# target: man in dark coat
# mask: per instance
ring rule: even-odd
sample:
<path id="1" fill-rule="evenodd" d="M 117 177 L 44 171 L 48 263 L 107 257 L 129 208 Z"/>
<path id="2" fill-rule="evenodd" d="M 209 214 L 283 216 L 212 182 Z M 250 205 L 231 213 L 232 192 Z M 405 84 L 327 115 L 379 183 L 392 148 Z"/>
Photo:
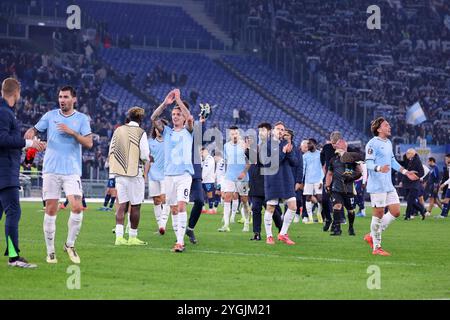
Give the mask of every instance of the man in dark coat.
<path id="1" fill-rule="evenodd" d="M 0 100 L 0 220 L 4 211 L 6 216 L 5 227 L 6 248 L 5 255 L 9 257 L 8 265 L 13 267 L 28 268 L 35 268 L 36 265 L 28 263 L 26 259 L 20 256 L 18 226 L 21 215 L 21 211 L 19 199 L 19 190 L 20 186 L 19 177 L 21 152 L 23 148 L 35 148 L 39 151 L 45 150 L 45 144 L 36 140 L 25 140 L 21 135 L 21 131 L 16 119 L 13 109 L 16 104 L 20 99 L 20 84 L 16 79 L 8 78 L 3 81 L 1 91 L 2 97 Z"/>
<path id="2" fill-rule="evenodd" d="M 292 167 L 298 165 L 293 152 L 293 145 L 283 139 L 285 131 L 285 127 L 282 122 L 278 122 L 274 127 L 272 138 L 265 143 L 261 145 L 262 153 L 260 157 L 263 166 L 262 174 L 264 175 L 265 193 L 265 198 L 267 202 L 267 209 L 265 213 L 264 219 L 267 239 L 265 243 L 273 245 L 274 241 L 272 234 L 272 215 L 280 200 L 286 201 L 288 206 L 284 218 L 282 228 L 278 236 L 278 240 L 290 245 L 296 244 L 289 237 L 287 233 L 290 225 L 295 215 L 297 208 L 296 204 L 295 183 Z"/>
<path id="3" fill-rule="evenodd" d="M 257 156 L 254 162 L 252 162 L 253 158 L 249 154 L 258 154 L 258 146 L 251 144 L 250 143 L 249 148 L 246 152 L 246 156 L 250 159 L 251 164 L 249 170 L 249 195 L 252 205 L 253 228 L 254 236 L 249 240 L 254 240 L 258 241 L 261 240 L 262 208 L 266 208 L 264 177 L 261 173 L 262 165 Z M 261 123 L 258 127 L 260 143 L 261 144 L 265 143 L 270 135 L 272 127 L 270 123 Z M 281 231 L 282 226 L 281 211 L 278 205 L 273 214 L 273 220 L 277 228 Z"/>
<path id="4" fill-rule="evenodd" d="M 404 189 L 406 190 L 407 196 L 406 194 L 407 206 L 405 220 L 410 220 L 412 215 L 416 210 L 419 211 L 422 216 L 422 220 L 425 219 L 425 213 L 426 211 L 424 207 L 419 201 L 419 192 L 421 188 L 421 184 L 420 180 L 412 181 L 407 176 L 403 176 L 402 184 Z M 406 161 L 404 167 L 406 170 L 415 172 L 420 178 L 424 175 L 424 171 L 422 163 L 417 153 L 414 149 L 408 149 L 406 153 Z"/>

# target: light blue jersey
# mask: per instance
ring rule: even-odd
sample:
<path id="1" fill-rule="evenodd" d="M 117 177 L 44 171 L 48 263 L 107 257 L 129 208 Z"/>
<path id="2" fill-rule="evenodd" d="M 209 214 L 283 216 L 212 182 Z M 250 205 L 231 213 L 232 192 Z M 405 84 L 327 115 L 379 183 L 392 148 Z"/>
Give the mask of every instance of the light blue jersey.
<path id="1" fill-rule="evenodd" d="M 225 179 L 235 182 L 240 181 L 249 181 L 248 172 L 243 180 L 238 180 L 239 175 L 245 170 L 246 166 L 246 160 L 245 151 L 243 147 L 239 143 L 235 144 L 231 143 L 232 142 L 227 142 L 224 146 L 224 158 L 226 165 Z"/>
<path id="2" fill-rule="evenodd" d="M 151 165 L 150 170 L 148 176 L 150 180 L 155 181 L 160 181 L 164 180 L 164 141 L 159 141 L 156 139 L 149 139 L 148 142 L 149 144 L 150 154 L 154 161 Z"/>
<path id="3" fill-rule="evenodd" d="M 193 175 L 194 171 L 192 161 L 192 155 L 193 135 L 185 127 L 180 131 L 175 131 L 171 128 L 167 126 L 164 126 L 163 136 L 164 142 L 164 176 L 175 176 L 182 175 L 186 173 Z"/>
<path id="4" fill-rule="evenodd" d="M 320 153 L 317 149 L 314 153 L 309 151 L 303 154 L 303 162 L 304 184 L 313 184 L 322 183 L 324 176 L 322 165 L 320 159 Z"/>
<path id="5" fill-rule="evenodd" d="M 64 175 L 82 175 L 82 146 L 75 138 L 65 133 L 58 131 L 57 124 L 64 124 L 84 137 L 92 133 L 88 117 L 84 114 L 76 111 L 70 116 L 64 116 L 59 109 L 55 109 L 46 113 L 34 127 L 40 132 L 47 131 L 47 146 L 44 157 L 43 169 L 43 173 L 50 173 Z"/>
<path id="6" fill-rule="evenodd" d="M 367 144 L 365 149 L 366 155 L 366 164 L 368 173 L 367 190 L 368 193 L 386 193 L 396 191 L 392 183 L 391 170 L 387 173 L 375 172 L 375 167 L 380 166 L 389 165 L 391 169 L 398 171 L 402 168 L 395 158 L 391 141 L 388 139 L 384 140 L 378 137 L 373 137 Z"/>

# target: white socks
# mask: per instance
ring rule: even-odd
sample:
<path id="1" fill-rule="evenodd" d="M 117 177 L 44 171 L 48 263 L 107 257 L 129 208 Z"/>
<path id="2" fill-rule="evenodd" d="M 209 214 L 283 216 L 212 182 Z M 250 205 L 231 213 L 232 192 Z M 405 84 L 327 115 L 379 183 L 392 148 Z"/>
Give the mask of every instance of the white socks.
<path id="1" fill-rule="evenodd" d="M 159 228 L 160 226 L 161 228 L 161 219 L 162 209 L 161 205 L 156 205 L 155 203 L 154 207 L 154 211 L 155 217 Z"/>
<path id="2" fill-rule="evenodd" d="M 224 220 L 224 228 L 229 227 L 230 219 L 231 207 L 231 203 L 229 202 L 224 202 L 224 214 L 223 218 Z"/>
<path id="3" fill-rule="evenodd" d="M 55 240 L 56 222 L 56 215 L 54 216 L 50 216 L 46 213 L 44 216 L 43 228 L 44 234 L 47 250 L 47 254 L 55 253 L 55 249 L 54 244 Z"/>
<path id="4" fill-rule="evenodd" d="M 179 212 L 178 215 L 178 222 L 177 239 L 177 243 L 179 244 L 183 244 L 184 246 L 184 239 L 187 223 L 187 212 Z"/>
<path id="5" fill-rule="evenodd" d="M 75 243 L 77 237 L 80 231 L 82 223 L 83 217 L 83 212 L 76 214 L 72 212 L 71 211 L 70 216 L 68 222 L 68 235 L 67 239 L 66 244 L 69 247 L 73 247 Z"/>
<path id="6" fill-rule="evenodd" d="M 373 241 L 374 250 L 380 247 L 381 247 L 381 237 L 382 229 L 381 231 L 382 220 L 374 216 L 372 216 L 371 227 L 371 234 Z"/>
<path id="7" fill-rule="evenodd" d="M 286 235 L 288 232 L 289 227 L 294 217 L 295 213 L 295 212 L 288 208 L 286 211 L 284 216 L 282 228 L 280 234 L 282 235 Z"/>
<path id="8" fill-rule="evenodd" d="M 384 231 L 385 231 L 390 224 L 391 223 L 396 219 L 390 212 L 388 212 L 383 216 L 381 224 L 381 230 Z"/>
<path id="9" fill-rule="evenodd" d="M 124 226 L 119 224 L 117 224 L 115 230 L 115 232 L 116 238 L 120 238 L 123 237 L 124 233 Z"/>
<path id="10" fill-rule="evenodd" d="M 244 223 L 245 225 L 249 224 L 249 203 L 247 202 L 242 202 L 242 215 L 244 219 Z"/>
<path id="11" fill-rule="evenodd" d="M 129 238 L 137 238 L 138 230 L 136 229 L 132 229 L 130 226 L 129 233 Z"/>
<path id="12" fill-rule="evenodd" d="M 266 234 L 266 238 L 271 237 L 273 236 L 272 231 L 272 213 L 271 213 L 267 210 L 266 209 L 264 216 L 264 223 Z"/>
<path id="13" fill-rule="evenodd" d="M 178 230 L 178 214 L 176 215 L 175 216 L 172 212 L 172 225 L 174 232 L 177 238 Z"/>
<path id="14" fill-rule="evenodd" d="M 312 211 L 313 207 L 313 203 L 311 201 L 307 201 L 306 204 L 307 213 L 310 221 L 314 220 L 313 219 L 313 213 Z"/>
<path id="15" fill-rule="evenodd" d="M 166 228 L 167 223 L 169 216 L 170 206 L 166 204 L 162 204 L 161 207 L 162 207 L 160 219 L 160 227 Z"/>
<path id="16" fill-rule="evenodd" d="M 236 212 L 237 212 L 239 204 L 239 200 L 234 200 L 233 198 L 232 202 L 231 211 L 231 223 L 234 223 L 235 221 Z"/>

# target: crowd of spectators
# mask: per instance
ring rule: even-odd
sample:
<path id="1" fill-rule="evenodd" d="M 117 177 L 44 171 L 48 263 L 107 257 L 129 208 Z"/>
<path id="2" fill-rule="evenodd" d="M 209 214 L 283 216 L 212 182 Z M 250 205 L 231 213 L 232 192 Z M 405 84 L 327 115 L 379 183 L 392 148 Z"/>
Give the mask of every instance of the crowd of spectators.
<path id="1" fill-rule="evenodd" d="M 259 0 L 237 1 L 229 0 L 229 9 L 247 17 L 248 25 L 255 26 L 259 34 L 253 38 L 259 39 L 263 52 L 277 47 L 288 52 L 291 58 L 307 65 L 309 71 L 319 79 L 338 89 L 340 93 L 350 90 L 361 106 L 365 105 L 370 107 L 371 116 L 391 105 L 394 109 L 389 119 L 397 124 L 396 134 L 410 143 L 420 135 L 430 143 L 437 144 L 448 143 L 450 124 L 448 116 L 450 109 L 450 41 L 450 11 L 450 4 L 446 1 L 426 0 L 394 0 L 377 2 L 381 15 L 381 30 L 368 30 L 366 23 L 369 16 L 367 9 L 374 2 L 367 0 Z M 416 127 L 406 124 L 405 111 L 418 100 L 429 120 Z"/>
<path id="2" fill-rule="evenodd" d="M 84 55 L 78 55 L 59 57 L 45 53 L 32 53 L 13 45 L 4 45 L 0 51 L 0 78 L 14 77 L 20 80 L 22 88 L 21 95 L 22 99 L 16 107 L 16 114 L 23 131 L 36 124 L 45 112 L 58 107 L 58 88 L 62 85 L 73 85 L 77 91 L 77 99 L 76 108 L 81 112 L 87 114 L 91 121 L 91 128 L 94 135 L 94 148 L 83 151 L 83 178 L 88 178 L 92 176 L 96 176 L 97 170 L 103 171 L 108 150 L 109 142 L 115 127 L 124 121 L 124 116 L 118 113 L 118 107 L 115 103 L 101 96 L 101 87 L 107 76 L 107 70 L 102 64 L 96 61 L 89 63 Z M 35 164 L 39 170 L 42 166 L 42 155 L 37 154 Z"/>

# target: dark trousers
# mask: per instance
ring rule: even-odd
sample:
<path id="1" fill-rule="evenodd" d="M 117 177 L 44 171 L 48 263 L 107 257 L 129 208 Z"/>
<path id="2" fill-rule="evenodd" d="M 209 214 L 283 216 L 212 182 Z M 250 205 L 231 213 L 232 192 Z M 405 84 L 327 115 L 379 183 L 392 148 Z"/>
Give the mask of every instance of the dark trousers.
<path id="1" fill-rule="evenodd" d="M 356 191 L 355 202 L 358 206 L 360 211 L 365 209 L 364 196 L 365 198 L 365 190 L 362 186 L 362 180 L 359 180 L 355 182 L 355 187 Z"/>
<path id="2" fill-rule="evenodd" d="M 425 213 L 425 209 L 423 205 L 420 204 L 418 199 L 419 195 L 419 190 L 415 189 L 408 189 L 407 192 L 408 192 L 406 197 L 407 203 L 406 213 L 406 217 L 409 218 L 413 215 L 415 211 L 419 211 L 422 215 Z"/>
<path id="3" fill-rule="evenodd" d="M 19 248 L 19 233 L 18 227 L 21 215 L 21 211 L 19 199 L 19 187 L 11 187 L 0 190 L 0 220 L 2 217 L 4 211 L 6 217 L 5 226 L 5 230 L 6 246 L 5 256 L 13 257 L 18 255 L 20 251 Z"/>
<path id="4" fill-rule="evenodd" d="M 266 203 L 264 197 L 258 197 L 252 196 L 250 200 L 252 204 L 253 228 L 253 232 L 261 233 L 262 217 L 262 207 L 266 208 Z M 279 205 L 277 205 L 274 212 L 272 217 L 276 227 L 277 227 L 280 232 L 283 223 L 281 218 L 282 214 L 281 209 Z"/>
<path id="5" fill-rule="evenodd" d="M 190 195 L 190 201 L 191 201 L 195 202 L 191 210 L 188 226 L 190 229 L 194 229 L 201 215 L 201 211 L 203 207 L 204 203 L 204 194 L 202 184 L 202 180 L 200 179 L 193 179 L 191 186 Z"/>
<path id="6" fill-rule="evenodd" d="M 323 187 L 322 194 L 322 218 L 327 221 L 332 221 L 331 213 L 333 210 L 333 206 L 331 201 L 330 194 L 326 192 L 325 187 Z M 345 218 L 344 212 L 343 214 L 342 212 L 343 218 Z"/>

